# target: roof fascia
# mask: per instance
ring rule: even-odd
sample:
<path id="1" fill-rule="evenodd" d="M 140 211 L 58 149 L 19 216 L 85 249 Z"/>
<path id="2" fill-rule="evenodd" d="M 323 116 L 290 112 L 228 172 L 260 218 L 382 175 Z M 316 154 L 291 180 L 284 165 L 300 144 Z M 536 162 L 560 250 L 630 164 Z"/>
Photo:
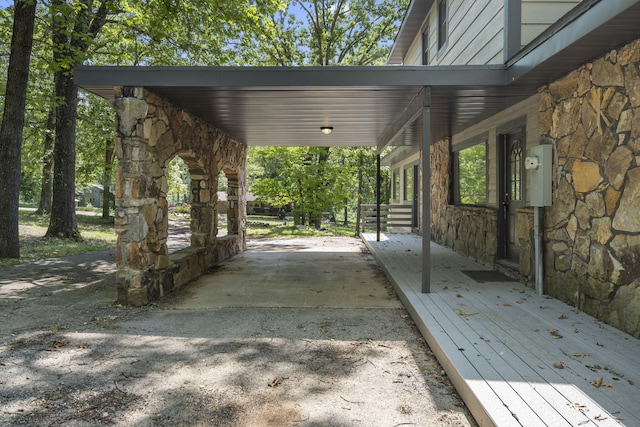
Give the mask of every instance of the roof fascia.
<path id="1" fill-rule="evenodd" d="M 111 67 L 80 66 L 75 68 L 75 80 L 78 85 L 88 90 L 97 92 L 117 86 L 150 87 L 191 87 L 228 88 L 252 90 L 293 90 L 317 88 L 364 88 L 423 86 L 458 86 L 503 85 L 506 81 L 506 71 L 503 65 L 490 66 L 407 66 L 353 67 L 302 67 L 296 68 L 274 67 Z"/>
<path id="2" fill-rule="evenodd" d="M 433 4 L 435 0 L 412 0 L 408 8 L 400 28 L 397 34 L 387 60 L 387 64 L 403 64 L 405 56 L 411 44 Z"/>
<path id="3" fill-rule="evenodd" d="M 587 35 L 592 31 L 639 2 L 640 0 L 609 0 L 605 1 L 599 0 L 585 0 L 526 46 L 507 62 L 507 78 L 509 82 L 514 81 L 572 45 Z"/>

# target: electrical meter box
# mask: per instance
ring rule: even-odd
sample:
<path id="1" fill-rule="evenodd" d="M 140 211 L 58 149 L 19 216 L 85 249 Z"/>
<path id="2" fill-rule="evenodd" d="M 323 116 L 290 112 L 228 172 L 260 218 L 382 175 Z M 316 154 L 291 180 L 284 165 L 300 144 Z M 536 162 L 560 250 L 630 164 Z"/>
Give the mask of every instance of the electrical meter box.
<path id="1" fill-rule="evenodd" d="M 528 155 L 525 159 L 525 168 L 528 172 L 529 194 L 530 206 L 539 207 L 552 205 L 552 146 L 548 144 L 533 147 L 528 150 Z"/>

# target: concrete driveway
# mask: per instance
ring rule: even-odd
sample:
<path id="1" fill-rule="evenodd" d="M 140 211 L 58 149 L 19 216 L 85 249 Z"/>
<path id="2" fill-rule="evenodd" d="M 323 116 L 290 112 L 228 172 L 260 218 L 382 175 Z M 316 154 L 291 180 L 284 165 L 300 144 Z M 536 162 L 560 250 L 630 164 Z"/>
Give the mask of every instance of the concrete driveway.
<path id="1" fill-rule="evenodd" d="M 432 426 L 466 426 L 475 424 L 373 259 L 358 239 L 322 238 L 250 242 L 248 250 L 159 303 L 143 308 L 120 307 L 103 303 L 106 295 L 113 302 L 113 263 L 109 271 L 103 262 L 64 260 L 65 272 L 56 276 L 55 262 L 48 262 L 46 269 L 23 269 L 25 274 L 0 274 L 0 288 L 10 289 L 14 298 L 5 302 L 12 321 L 0 343 L 0 425 L 136 426 Z M 100 272 L 91 273 L 92 266 L 100 266 Z"/>

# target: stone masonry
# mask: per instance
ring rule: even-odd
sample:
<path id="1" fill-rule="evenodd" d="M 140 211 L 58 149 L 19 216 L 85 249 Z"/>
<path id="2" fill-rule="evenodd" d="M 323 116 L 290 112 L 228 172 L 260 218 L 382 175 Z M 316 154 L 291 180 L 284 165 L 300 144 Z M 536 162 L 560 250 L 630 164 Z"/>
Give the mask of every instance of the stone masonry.
<path id="1" fill-rule="evenodd" d="M 449 203 L 450 188 L 452 184 L 451 179 L 451 149 L 449 139 L 444 139 L 430 146 L 431 182 L 431 235 L 434 242 L 446 246 L 475 260 L 489 266 L 494 266 L 497 254 L 497 213 L 496 208 L 454 205 Z"/>
<path id="2" fill-rule="evenodd" d="M 552 144 L 554 149 L 553 205 L 545 209 L 545 291 L 550 294 L 636 337 L 640 337 L 640 39 L 588 63 L 541 89 L 539 124 L 542 143 Z"/>
<path id="3" fill-rule="evenodd" d="M 246 145 L 234 140 L 217 129 L 194 117 L 144 88 L 116 88 L 112 105 L 116 112 L 117 122 L 116 152 L 117 158 L 115 227 L 117 235 L 116 261 L 117 265 L 117 303 L 141 306 L 196 278 L 220 261 L 230 257 L 245 248 L 245 175 Z M 176 156 L 180 156 L 188 167 L 191 180 L 191 247 L 169 255 L 167 248 L 168 227 L 167 180 L 166 166 Z M 228 236 L 217 237 L 217 214 L 216 210 L 218 177 L 221 170 L 228 177 Z"/>

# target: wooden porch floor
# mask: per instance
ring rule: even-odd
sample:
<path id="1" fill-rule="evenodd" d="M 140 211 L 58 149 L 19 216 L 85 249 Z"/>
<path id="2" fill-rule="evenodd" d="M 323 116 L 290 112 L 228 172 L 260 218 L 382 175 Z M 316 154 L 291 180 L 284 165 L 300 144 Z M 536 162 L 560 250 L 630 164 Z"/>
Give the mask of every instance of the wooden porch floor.
<path id="1" fill-rule="evenodd" d="M 378 243 L 374 233 L 366 233 L 361 237 L 382 267 L 434 353 L 480 425 L 515 426 L 640 426 L 640 340 L 607 325 L 554 298 L 537 295 L 534 290 L 517 281 L 479 283 L 468 277 L 462 270 L 491 270 L 435 243 L 431 243 L 431 294 L 421 294 L 421 237 L 413 234 L 382 234 Z"/>

